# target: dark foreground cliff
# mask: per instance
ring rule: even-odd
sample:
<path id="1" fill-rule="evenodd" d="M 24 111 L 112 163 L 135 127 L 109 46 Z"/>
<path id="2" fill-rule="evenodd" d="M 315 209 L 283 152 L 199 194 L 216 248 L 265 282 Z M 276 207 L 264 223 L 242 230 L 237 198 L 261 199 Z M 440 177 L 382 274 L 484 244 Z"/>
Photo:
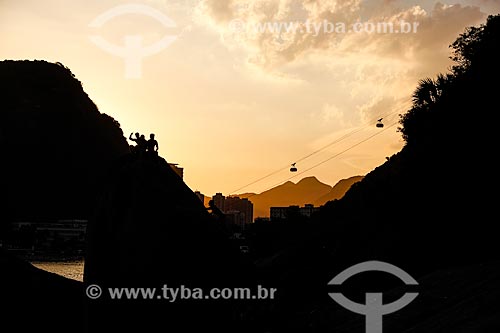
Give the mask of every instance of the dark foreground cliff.
<path id="1" fill-rule="evenodd" d="M 207 293 L 212 288 L 242 287 L 248 284 L 250 272 L 240 257 L 238 249 L 232 247 L 222 228 L 209 214 L 196 196 L 162 157 L 130 154 L 116 161 L 105 183 L 97 204 L 95 217 L 90 221 L 88 236 L 88 252 L 85 268 L 85 285 L 96 284 L 102 287 L 151 287 L 160 290 L 163 286 L 201 288 Z M 158 293 L 153 300 L 133 300 L 119 301 L 104 297 L 88 303 L 89 332 L 102 327 L 130 329 L 151 332 L 159 326 L 174 332 L 185 332 L 210 328 L 219 331 L 237 331 L 238 305 L 231 301 L 183 300 L 171 303 Z"/>
<path id="2" fill-rule="evenodd" d="M 1 312 L 0 331 L 5 332 L 9 331 L 16 332 L 46 332 L 61 333 L 70 331 L 76 333 L 83 332 L 84 312 L 84 303 L 83 284 L 36 268 L 30 264 L 6 253 L 0 249 L 0 300 Z"/>

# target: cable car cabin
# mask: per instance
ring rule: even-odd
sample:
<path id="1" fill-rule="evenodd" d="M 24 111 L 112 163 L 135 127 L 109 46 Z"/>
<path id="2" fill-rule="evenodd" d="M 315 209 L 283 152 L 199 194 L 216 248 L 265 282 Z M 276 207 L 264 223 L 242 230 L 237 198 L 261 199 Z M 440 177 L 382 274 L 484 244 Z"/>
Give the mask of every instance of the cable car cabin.
<path id="1" fill-rule="evenodd" d="M 295 165 L 297 163 L 294 163 L 291 165 L 290 172 L 297 172 L 297 169 Z"/>

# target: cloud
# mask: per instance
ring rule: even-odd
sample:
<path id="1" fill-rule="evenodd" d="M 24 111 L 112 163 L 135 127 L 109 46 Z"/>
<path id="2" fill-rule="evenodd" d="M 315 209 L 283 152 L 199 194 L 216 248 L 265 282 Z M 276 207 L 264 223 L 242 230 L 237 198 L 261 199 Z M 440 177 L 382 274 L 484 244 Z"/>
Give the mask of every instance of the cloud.
<path id="1" fill-rule="evenodd" d="M 475 5 L 481 7 L 481 9 L 485 12 L 489 14 L 498 14 L 500 11 L 500 0 L 467 0 L 467 3 L 471 5 Z"/>
<path id="2" fill-rule="evenodd" d="M 375 0 L 369 3 L 361 0 L 277 0 L 273 1 L 255 0 L 202 0 L 196 10 L 198 24 L 218 34 L 221 42 L 231 53 L 241 69 L 258 82 L 264 82 L 265 77 L 276 78 L 274 88 L 290 89 L 290 83 L 295 82 L 293 92 L 303 93 L 304 99 L 311 101 L 309 112 L 313 124 L 317 124 L 317 135 L 326 135 L 327 131 L 340 131 L 370 124 L 383 117 L 385 124 L 389 125 L 398 121 L 398 115 L 407 111 L 411 101 L 411 94 L 420 79 L 445 71 L 451 64 L 449 46 L 466 27 L 484 22 L 486 15 L 478 6 L 448 5 L 437 2 L 432 6 L 409 5 L 404 1 Z M 357 23 L 376 24 L 380 22 L 393 24 L 397 30 L 402 22 L 418 23 L 417 31 L 409 33 L 389 33 L 349 32 L 348 28 Z M 322 22 L 343 23 L 348 29 L 344 32 L 307 29 L 307 25 L 321 24 Z M 293 27 L 281 25 L 281 31 L 258 30 L 268 24 L 295 24 Z M 235 30 L 234 22 L 244 25 Z M 397 134 L 389 138 L 397 141 Z"/>
<path id="3" fill-rule="evenodd" d="M 349 119 L 347 119 L 346 114 L 340 108 L 333 104 L 325 104 L 322 109 L 320 115 L 320 119 L 323 124 L 331 126 L 332 123 L 336 124 L 340 128 L 344 128 L 352 126 L 352 125 Z"/>
<path id="4" fill-rule="evenodd" d="M 201 10 L 205 12 L 205 14 L 211 18 L 216 22 L 220 23 L 221 22 L 223 23 L 234 18 L 235 13 L 234 8 L 235 10 L 235 1 L 227 0 L 222 1 L 218 0 L 205 0 L 200 2 L 200 6 Z"/>
<path id="5" fill-rule="evenodd" d="M 436 4 L 430 13 L 418 6 L 413 6 L 403 9 L 397 8 L 393 2 L 387 2 L 369 13 L 360 0 L 327 0 L 323 1 L 301 0 L 279 0 L 275 1 L 249 0 L 234 0 L 230 1 L 212 0 L 204 0 L 200 3 L 198 13 L 203 16 L 210 25 L 219 32 L 224 43 L 233 46 L 237 45 L 248 51 L 248 62 L 268 69 L 294 61 L 310 52 L 321 52 L 335 56 L 343 56 L 354 53 L 369 52 L 371 56 L 384 57 L 399 57 L 415 59 L 419 54 L 438 50 L 440 53 L 466 26 L 476 24 L 485 18 L 479 7 L 471 6 Z M 367 23 L 390 22 L 396 25 L 402 22 L 418 22 L 418 32 L 407 34 L 356 33 L 333 33 L 327 29 L 315 30 L 313 25 L 319 26 L 324 22 L 343 24 L 347 29 L 357 22 Z"/>
<path id="6" fill-rule="evenodd" d="M 404 113 L 409 107 L 410 103 L 407 98 L 400 98 L 398 99 L 392 96 L 379 96 L 381 97 L 374 98 L 368 102 L 358 107 L 358 112 L 363 124 L 375 124 L 378 119 L 383 118 L 383 123 L 389 125 L 399 121 L 399 114 Z"/>

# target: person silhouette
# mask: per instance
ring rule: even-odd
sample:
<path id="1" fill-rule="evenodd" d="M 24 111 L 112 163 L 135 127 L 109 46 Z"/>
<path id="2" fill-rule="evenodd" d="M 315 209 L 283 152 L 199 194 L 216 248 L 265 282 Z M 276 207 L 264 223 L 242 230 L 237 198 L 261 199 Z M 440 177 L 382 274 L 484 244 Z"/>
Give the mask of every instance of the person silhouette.
<path id="1" fill-rule="evenodd" d="M 139 149 L 141 153 L 142 153 L 146 152 L 147 148 L 147 140 L 145 139 L 145 135 L 141 135 L 137 143 Z"/>
<path id="2" fill-rule="evenodd" d="M 209 201 L 209 207 L 207 208 L 206 209 L 211 212 L 211 215 L 217 220 L 221 222 L 224 222 L 225 220 L 225 215 L 215 204 L 214 200 L 213 199 Z"/>
<path id="3" fill-rule="evenodd" d="M 129 139 L 130 140 L 136 143 L 136 146 L 131 146 L 131 148 L 132 152 L 136 153 L 141 154 L 146 151 L 147 142 L 144 135 L 140 135 L 137 131 L 135 134 L 135 138 L 131 136 L 134 134 L 132 133 L 130 134 Z"/>
<path id="4" fill-rule="evenodd" d="M 129 137 L 129 140 L 135 142 L 136 144 L 135 146 L 131 145 L 130 146 L 131 151 L 132 153 L 136 153 L 137 151 L 138 140 L 140 139 L 140 136 L 138 132 L 135 133 L 135 138 L 133 137 L 134 133 L 131 133 Z"/>
<path id="5" fill-rule="evenodd" d="M 147 142 L 147 151 L 152 154 L 155 155 L 159 154 L 158 153 L 159 146 L 157 141 L 155 138 L 155 134 L 151 133 L 150 135 L 150 139 Z"/>
<path id="6" fill-rule="evenodd" d="M 135 138 L 131 137 L 135 134 L 134 133 L 131 133 L 129 137 L 129 140 L 136 142 L 137 142 L 137 141 L 139 138 L 139 133 L 137 132 L 136 131 L 135 136 Z"/>

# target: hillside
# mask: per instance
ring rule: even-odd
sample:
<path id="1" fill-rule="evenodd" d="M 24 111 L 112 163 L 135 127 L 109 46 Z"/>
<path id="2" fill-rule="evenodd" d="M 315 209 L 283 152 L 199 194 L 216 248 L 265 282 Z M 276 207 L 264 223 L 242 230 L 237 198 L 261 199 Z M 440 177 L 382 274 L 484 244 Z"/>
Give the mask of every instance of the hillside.
<path id="1" fill-rule="evenodd" d="M 114 159 L 128 152 L 128 144 L 117 121 L 99 111 L 70 70 L 59 63 L 55 64 L 43 61 L 7 61 L 0 61 L 0 97 L 1 103 L 0 120 L 0 149 L 5 158 L 0 165 L 0 184 L 4 206 L 2 217 L 6 220 L 47 220 L 75 218 L 88 218 L 91 213 L 97 185 L 106 169 Z"/>
<path id="2" fill-rule="evenodd" d="M 245 271 L 246 266 L 240 255 L 238 248 L 231 244 L 221 224 L 211 217 L 201 202 L 163 158 L 155 156 L 140 156 L 130 154 L 122 157 L 114 163 L 103 185 L 96 209 L 95 217 L 90 221 L 88 233 L 88 253 L 86 257 L 84 280 L 85 284 L 97 284 L 101 286 L 161 286 L 165 284 L 176 287 L 184 285 L 202 288 L 242 286 L 251 275 Z M 235 308 L 231 302 L 214 302 L 205 300 L 192 303 L 183 302 L 171 303 L 165 300 L 144 302 L 122 302 L 101 296 L 100 303 L 89 302 L 89 332 L 110 330 L 151 332 L 167 321 L 173 327 L 182 327 L 187 331 L 198 331 L 203 328 L 214 328 L 221 332 L 223 327 L 232 325 Z"/>

